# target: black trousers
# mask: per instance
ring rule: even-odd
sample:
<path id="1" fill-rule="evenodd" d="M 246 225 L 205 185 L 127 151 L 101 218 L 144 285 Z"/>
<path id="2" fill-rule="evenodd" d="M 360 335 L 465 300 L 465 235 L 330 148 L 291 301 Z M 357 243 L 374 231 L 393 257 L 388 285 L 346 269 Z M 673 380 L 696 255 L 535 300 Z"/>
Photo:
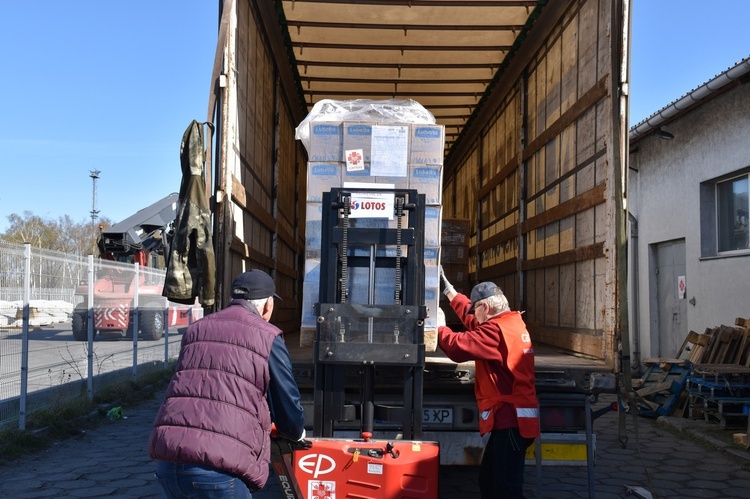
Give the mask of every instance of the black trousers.
<path id="1" fill-rule="evenodd" d="M 479 485 L 482 499 L 523 499 L 523 489 L 525 458 L 526 449 L 535 440 L 522 437 L 516 427 L 509 429 L 492 431 L 488 442 L 485 448 L 479 472 Z"/>

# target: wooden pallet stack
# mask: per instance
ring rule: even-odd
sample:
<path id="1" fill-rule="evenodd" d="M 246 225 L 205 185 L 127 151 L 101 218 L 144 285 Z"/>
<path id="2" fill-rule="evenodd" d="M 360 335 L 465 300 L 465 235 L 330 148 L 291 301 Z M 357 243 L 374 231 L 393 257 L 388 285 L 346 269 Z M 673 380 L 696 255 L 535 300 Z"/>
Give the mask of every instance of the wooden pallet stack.
<path id="1" fill-rule="evenodd" d="M 655 358 L 642 360 L 647 369 L 641 378 L 633 380 L 632 404 L 640 415 L 652 417 L 667 415 L 681 417 L 700 418 L 720 424 L 722 428 L 747 424 L 750 401 L 750 319 L 737 318 L 733 327 L 723 325 L 708 329 L 702 334 L 691 331 L 683 343 L 676 358 Z"/>

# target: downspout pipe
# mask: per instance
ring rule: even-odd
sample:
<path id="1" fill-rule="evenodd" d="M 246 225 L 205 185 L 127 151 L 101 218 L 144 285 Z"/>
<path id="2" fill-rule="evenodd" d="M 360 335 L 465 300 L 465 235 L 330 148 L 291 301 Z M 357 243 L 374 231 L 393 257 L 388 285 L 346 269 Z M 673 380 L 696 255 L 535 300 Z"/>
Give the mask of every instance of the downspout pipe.
<path id="1" fill-rule="evenodd" d="M 628 217 L 630 225 L 630 238 L 629 245 L 631 257 L 629 263 L 632 267 L 631 299 L 632 320 L 630 321 L 633 331 L 632 337 L 633 345 L 632 359 L 631 366 L 635 374 L 640 370 L 641 361 L 640 340 L 640 330 L 639 326 L 640 322 L 639 311 L 639 267 L 638 244 L 638 232 L 637 219 L 633 214 L 629 212 Z"/>
<path id="2" fill-rule="evenodd" d="M 629 137 L 631 141 L 641 138 L 646 135 L 657 129 L 666 122 L 681 112 L 700 101 L 710 96 L 729 84 L 739 79 L 750 72 L 750 57 L 747 57 L 732 67 L 718 75 L 714 78 L 670 104 L 634 126 L 629 130 Z"/>

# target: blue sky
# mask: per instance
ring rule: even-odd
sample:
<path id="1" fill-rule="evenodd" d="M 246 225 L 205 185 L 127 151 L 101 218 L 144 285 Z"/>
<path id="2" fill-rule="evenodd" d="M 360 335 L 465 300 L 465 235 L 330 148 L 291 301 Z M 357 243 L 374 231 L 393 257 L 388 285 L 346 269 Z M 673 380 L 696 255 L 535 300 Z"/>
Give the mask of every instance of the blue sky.
<path id="1" fill-rule="evenodd" d="M 27 211 L 50 220 L 67 214 L 76 222 L 89 221 L 92 207 L 92 170 L 99 170 L 96 207 L 101 215 L 117 222 L 180 188 L 179 146 L 182 134 L 192 119 L 205 120 L 216 40 L 218 0 L 134 0 L 123 2 L 38 0 L 33 2 L 3 2 L 0 6 L 0 106 L 3 118 L 0 122 L 0 233 L 7 229 L 7 216 Z M 633 0 L 630 118 L 631 126 L 750 55 L 750 2 L 745 0 Z"/>

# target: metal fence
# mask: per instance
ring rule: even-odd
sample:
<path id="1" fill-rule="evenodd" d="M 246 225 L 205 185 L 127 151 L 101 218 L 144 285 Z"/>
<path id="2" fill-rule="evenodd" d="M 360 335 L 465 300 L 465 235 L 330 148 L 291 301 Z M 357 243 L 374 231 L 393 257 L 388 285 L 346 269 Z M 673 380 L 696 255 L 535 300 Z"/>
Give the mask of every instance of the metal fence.
<path id="1" fill-rule="evenodd" d="M 92 256 L 69 255 L 30 247 L 0 242 L 0 429 L 17 427 L 25 430 L 27 419 L 33 412 L 85 394 L 90 397 L 109 384 L 136 376 L 149 369 L 162 368 L 177 357 L 182 333 L 189 323 L 203 315 L 200 305 L 187 306 L 171 303 L 160 295 L 164 280 L 164 271 L 132 264 L 96 259 Z"/>

